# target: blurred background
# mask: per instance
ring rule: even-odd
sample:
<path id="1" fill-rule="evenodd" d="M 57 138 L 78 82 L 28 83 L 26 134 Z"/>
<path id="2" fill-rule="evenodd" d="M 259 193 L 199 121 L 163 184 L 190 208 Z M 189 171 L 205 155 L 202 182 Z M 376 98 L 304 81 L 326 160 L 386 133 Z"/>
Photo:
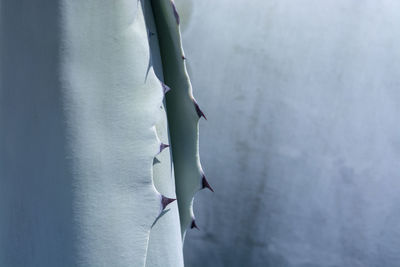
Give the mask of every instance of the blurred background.
<path id="1" fill-rule="evenodd" d="M 196 220 L 201 230 L 188 231 L 185 243 L 185 262 L 188 267 L 210 266 L 325 267 L 400 266 L 400 35 L 400 2 L 388 0 L 297 0 L 217 0 L 175 0 L 181 15 L 184 46 L 195 95 L 208 119 L 200 122 L 200 151 L 203 168 L 216 193 L 202 191 L 197 194 L 194 204 Z"/>

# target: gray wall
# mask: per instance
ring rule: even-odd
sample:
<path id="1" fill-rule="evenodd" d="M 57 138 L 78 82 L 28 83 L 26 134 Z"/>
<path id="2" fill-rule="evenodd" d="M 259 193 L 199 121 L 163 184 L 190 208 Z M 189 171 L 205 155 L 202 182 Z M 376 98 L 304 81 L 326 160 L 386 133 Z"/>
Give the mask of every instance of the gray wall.
<path id="1" fill-rule="evenodd" d="M 183 19 L 183 40 L 196 97 L 206 114 L 209 121 L 200 121 L 200 149 L 203 168 L 216 193 L 199 192 L 194 203 L 196 219 L 201 231 L 192 230 L 187 233 L 185 244 L 185 260 L 188 267 L 212 266 L 329 267 L 400 266 L 400 76 L 399 1 L 347 0 L 262 0 L 254 1 L 232 0 L 206 0 L 198 1 L 176 0 Z"/>

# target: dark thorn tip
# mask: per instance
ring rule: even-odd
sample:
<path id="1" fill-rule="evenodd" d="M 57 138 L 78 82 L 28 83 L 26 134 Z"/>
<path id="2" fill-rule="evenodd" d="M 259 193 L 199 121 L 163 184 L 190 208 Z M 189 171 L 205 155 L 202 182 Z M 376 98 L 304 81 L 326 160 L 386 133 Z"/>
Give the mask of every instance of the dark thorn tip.
<path id="1" fill-rule="evenodd" d="M 148 34 L 148 36 L 151 37 L 154 35 L 155 35 L 155 33 L 150 31 L 149 29 Z"/>
<path id="2" fill-rule="evenodd" d="M 191 227 L 191 229 L 195 228 L 199 230 L 200 230 L 198 226 L 196 224 L 194 218 L 191 223 L 190 229 Z"/>
<path id="3" fill-rule="evenodd" d="M 195 100 L 194 99 L 194 103 L 197 114 L 199 117 L 199 118 L 204 117 L 205 120 L 207 120 L 206 116 L 204 114 L 201 110 L 199 106 Z"/>
<path id="4" fill-rule="evenodd" d="M 153 165 L 160 163 L 162 162 L 157 158 L 155 156 L 153 160 Z"/>
<path id="5" fill-rule="evenodd" d="M 186 60 L 186 57 L 183 55 L 181 56 L 183 60 Z"/>
<path id="6" fill-rule="evenodd" d="M 176 21 L 179 26 L 180 23 L 180 18 L 178 13 L 174 2 L 172 1 L 174 0 L 171 0 L 171 4 L 173 9 L 173 11 Z"/>
<path id="7" fill-rule="evenodd" d="M 169 147 L 169 145 L 167 144 L 161 143 L 160 146 L 160 151 L 161 153 L 164 149 Z"/>
<path id="8" fill-rule="evenodd" d="M 161 201 L 162 209 L 163 210 L 164 210 L 168 204 L 169 204 L 176 200 L 176 199 L 165 197 L 163 194 L 162 197 Z"/>
<path id="9" fill-rule="evenodd" d="M 211 191 L 214 192 L 214 191 L 208 182 L 205 176 L 203 174 L 202 179 L 202 189 L 207 188 Z"/>
<path id="10" fill-rule="evenodd" d="M 165 94 L 171 90 L 171 88 L 166 85 L 167 84 L 161 83 L 163 89 L 163 93 Z"/>

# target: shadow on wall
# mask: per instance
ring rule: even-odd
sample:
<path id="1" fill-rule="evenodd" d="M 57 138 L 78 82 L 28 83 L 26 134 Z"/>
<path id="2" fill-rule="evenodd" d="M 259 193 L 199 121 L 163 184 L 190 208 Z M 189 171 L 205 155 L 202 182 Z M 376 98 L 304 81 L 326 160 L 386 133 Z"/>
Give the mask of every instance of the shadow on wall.
<path id="1" fill-rule="evenodd" d="M 398 207 L 400 202 L 399 191 L 400 134 L 397 126 L 400 122 L 399 94 L 400 55 L 398 50 L 400 39 L 395 33 L 400 25 L 398 1 L 316 0 L 301 0 L 293 6 L 293 1 L 281 0 L 243 2 L 239 0 L 193 1 L 192 21 L 183 33 L 183 41 L 191 72 L 195 97 L 201 102 L 209 120 L 200 124 L 200 152 L 204 171 L 215 190 L 213 195 L 201 194 L 195 198 L 194 211 L 201 231 L 189 231 L 184 245 L 186 266 L 232 266 L 348 267 L 396 267 L 400 261 L 400 236 Z"/>

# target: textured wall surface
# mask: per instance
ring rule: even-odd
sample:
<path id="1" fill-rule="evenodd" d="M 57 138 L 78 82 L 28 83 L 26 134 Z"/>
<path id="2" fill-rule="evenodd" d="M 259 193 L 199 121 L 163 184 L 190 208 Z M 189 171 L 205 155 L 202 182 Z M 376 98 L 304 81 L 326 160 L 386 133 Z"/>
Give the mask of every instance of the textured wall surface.
<path id="1" fill-rule="evenodd" d="M 346 0 L 274 0 L 262 1 L 224 0 L 176 1 L 182 16 L 184 45 L 196 97 L 206 113 L 208 121 L 200 121 L 200 151 L 205 172 L 216 193 L 199 193 L 193 205 L 200 231 L 188 231 L 185 243 L 185 260 L 188 267 L 212 266 L 327 267 L 400 266 L 400 89 L 400 41 L 398 33 L 400 22 L 398 1 Z"/>

